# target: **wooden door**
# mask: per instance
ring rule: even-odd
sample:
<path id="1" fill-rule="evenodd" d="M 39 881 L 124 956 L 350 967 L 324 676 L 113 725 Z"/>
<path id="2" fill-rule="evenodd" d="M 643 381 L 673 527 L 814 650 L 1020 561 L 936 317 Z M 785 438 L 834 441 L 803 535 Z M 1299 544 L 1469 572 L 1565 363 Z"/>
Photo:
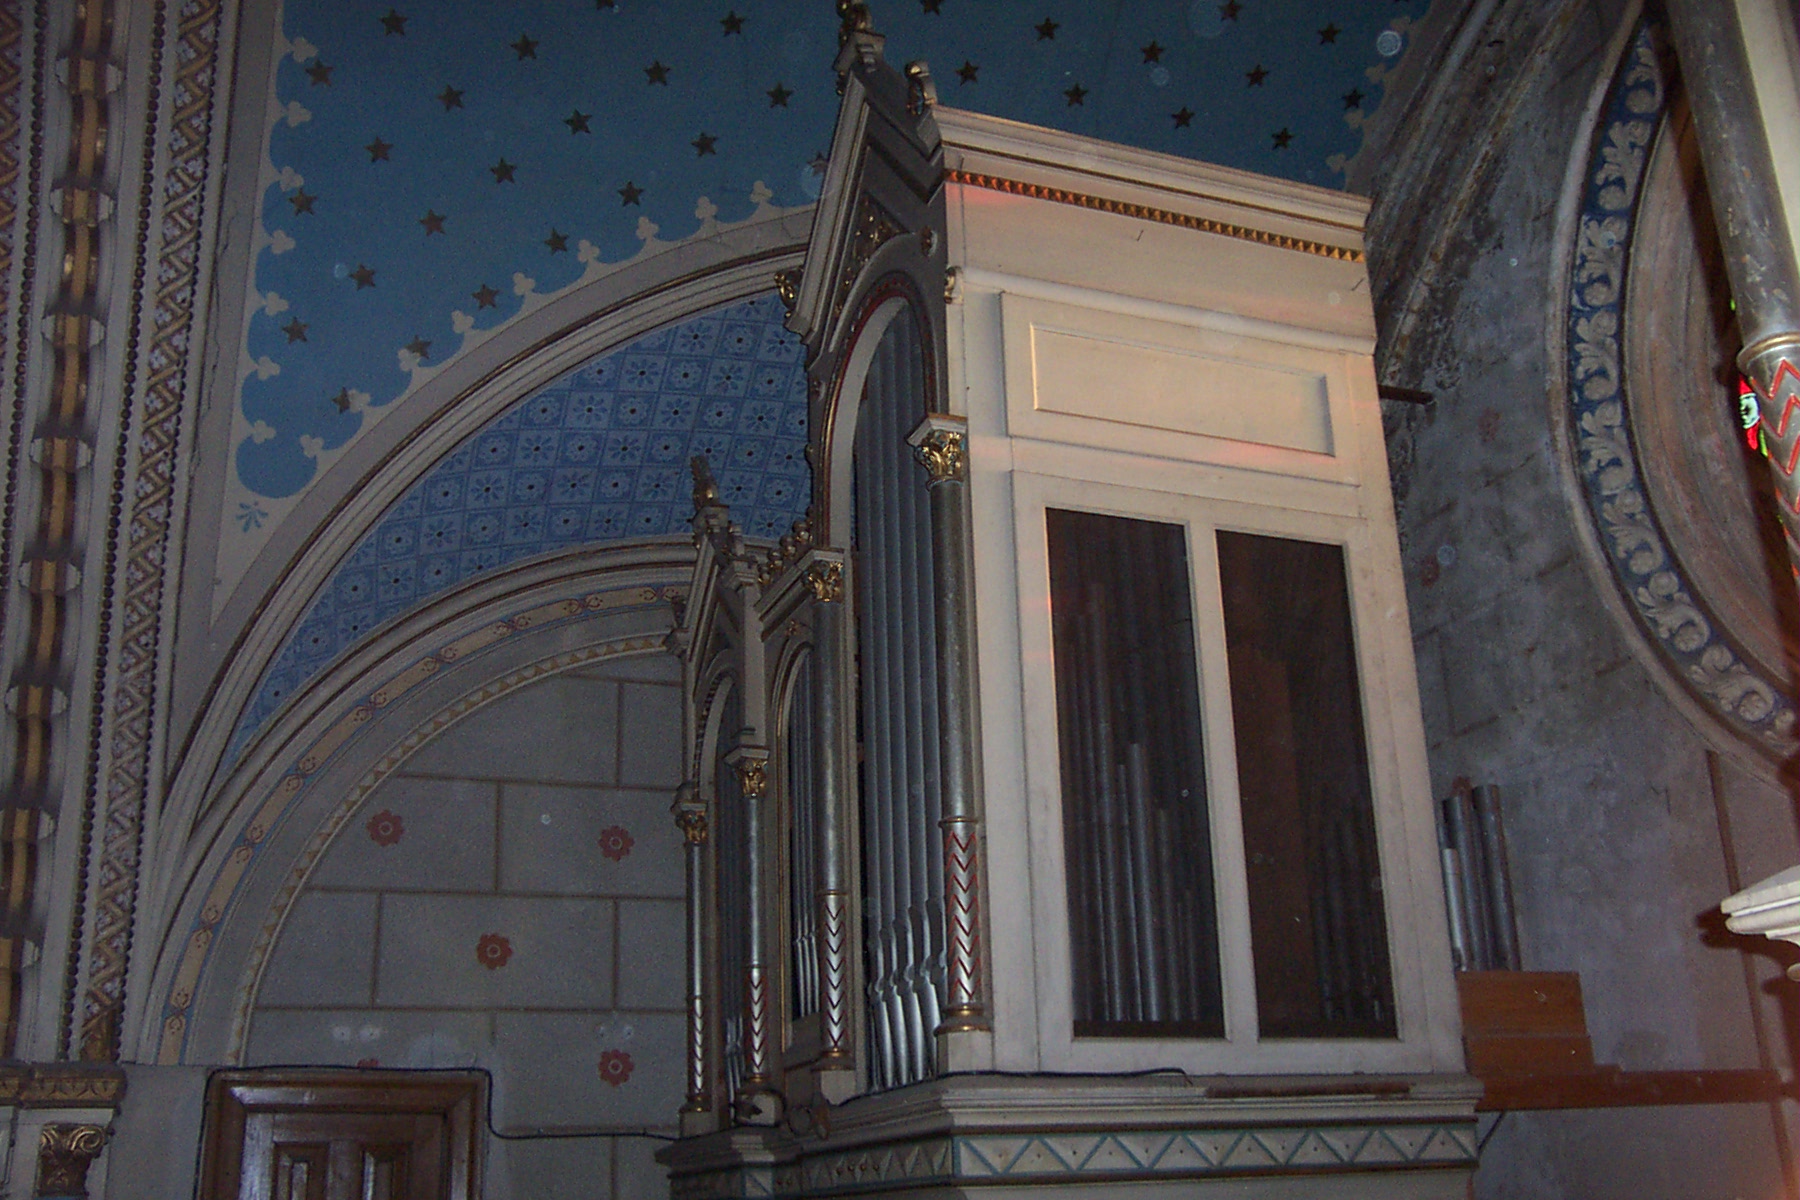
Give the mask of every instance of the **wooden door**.
<path id="1" fill-rule="evenodd" d="M 482 1108 L 484 1078 L 467 1073 L 283 1071 L 221 1072 L 210 1086 L 201 1200 L 479 1200 L 480 1144 L 475 1123 Z"/>

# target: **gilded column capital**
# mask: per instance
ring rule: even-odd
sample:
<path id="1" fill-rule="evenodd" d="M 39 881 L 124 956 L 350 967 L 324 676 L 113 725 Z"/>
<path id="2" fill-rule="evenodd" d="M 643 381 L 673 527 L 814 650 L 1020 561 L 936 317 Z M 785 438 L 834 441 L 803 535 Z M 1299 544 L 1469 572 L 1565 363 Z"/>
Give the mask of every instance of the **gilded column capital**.
<path id="1" fill-rule="evenodd" d="M 90 1124 L 52 1124 L 43 1126 L 39 1138 L 36 1194 L 48 1196 L 85 1196 L 87 1192 L 87 1175 L 92 1164 L 106 1146 L 108 1135 L 106 1127 Z"/>
<path id="2" fill-rule="evenodd" d="M 733 771 L 742 796 L 746 799 L 758 799 L 767 794 L 767 765 L 771 751 L 766 747 L 758 745 L 740 745 L 724 755 L 724 763 Z"/>
<path id="3" fill-rule="evenodd" d="M 841 603 L 844 597 L 843 566 L 841 562 L 832 560 L 818 560 L 807 569 L 805 579 L 816 600 L 821 603 Z"/>
<path id="4" fill-rule="evenodd" d="M 954 481 L 960 482 L 967 479 L 966 423 L 962 418 L 940 413 L 930 413 L 908 438 L 919 462 L 926 467 L 931 485 Z"/>

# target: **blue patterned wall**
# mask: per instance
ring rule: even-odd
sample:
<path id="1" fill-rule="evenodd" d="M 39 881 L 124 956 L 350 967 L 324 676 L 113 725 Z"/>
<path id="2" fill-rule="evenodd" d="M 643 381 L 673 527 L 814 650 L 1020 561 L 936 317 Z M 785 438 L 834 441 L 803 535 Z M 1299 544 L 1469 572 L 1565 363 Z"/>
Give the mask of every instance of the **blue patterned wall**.
<path id="1" fill-rule="evenodd" d="M 692 515 L 690 457 L 707 457 L 735 521 L 748 536 L 774 538 L 785 533 L 811 502 L 806 456 L 807 390 L 800 342 L 783 327 L 784 308 L 772 293 L 658 330 L 588 362 L 527 397 L 457 447 L 401 498 L 336 570 L 268 669 L 238 725 L 230 753 L 234 756 L 255 730 L 306 682 L 371 630 L 439 593 L 519 558 L 587 544 L 684 533 Z"/>

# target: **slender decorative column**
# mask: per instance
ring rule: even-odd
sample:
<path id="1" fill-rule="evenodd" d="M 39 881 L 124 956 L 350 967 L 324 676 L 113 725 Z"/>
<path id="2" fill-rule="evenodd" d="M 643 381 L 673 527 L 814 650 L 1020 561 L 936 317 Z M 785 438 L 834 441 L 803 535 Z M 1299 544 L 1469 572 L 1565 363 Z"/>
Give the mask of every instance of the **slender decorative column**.
<path id="1" fill-rule="evenodd" d="M 1704 168 L 1743 342 L 1736 362 L 1757 394 L 1787 549 L 1796 584 L 1800 585 L 1800 377 L 1800 275 L 1734 2 L 1727 0 L 1668 0 L 1667 11 L 1695 121 Z M 1731 929 L 1800 943 L 1800 869 L 1799 865 L 1742 890 L 1722 902 Z"/>
<path id="2" fill-rule="evenodd" d="M 816 941 L 820 986 L 820 1070 L 845 1069 L 852 1065 L 850 1005 L 849 883 L 845 858 L 845 806 L 848 801 L 842 710 L 842 648 L 845 629 L 843 563 L 818 557 L 807 570 L 806 581 L 813 594 L 813 711 L 815 723 L 814 792 L 816 810 L 816 919 L 820 936 Z"/>
<path id="3" fill-rule="evenodd" d="M 706 962 L 704 916 L 704 852 L 709 830 L 707 813 L 694 783 L 685 781 L 677 791 L 672 809 L 676 826 L 683 833 L 686 880 L 687 1067 L 687 1099 L 680 1110 L 685 1125 L 690 1119 L 687 1114 L 705 1114 L 709 1109 L 709 1083 L 706 1056 L 707 1035 L 704 987 Z"/>
<path id="4" fill-rule="evenodd" d="M 1737 364 L 1757 393 L 1790 561 L 1800 579 L 1800 384 L 1800 276 L 1733 2 L 1726 0 L 1670 0 L 1666 9 L 1695 119 L 1705 174 L 1744 344 Z"/>
<path id="5" fill-rule="evenodd" d="M 767 764 L 769 752 L 765 747 L 739 746 L 726 757 L 736 776 L 744 808 L 743 821 L 747 873 L 743 924 L 745 936 L 745 995 L 742 1092 L 749 1094 L 767 1090 L 770 1084 L 770 1061 L 769 1046 L 770 1012 L 767 966 L 767 936 L 765 906 L 766 867 L 762 845 L 764 799 L 767 793 Z"/>
<path id="6" fill-rule="evenodd" d="M 946 925 L 946 997 L 938 1034 L 988 1029 L 983 951 L 982 876 L 982 823 L 974 788 L 972 692 L 970 662 L 972 631 L 966 595 L 969 577 L 966 421 L 946 414 L 929 414 L 908 439 L 929 475 L 934 585 L 934 622 L 938 655 L 937 701 L 941 724 L 940 760 Z"/>

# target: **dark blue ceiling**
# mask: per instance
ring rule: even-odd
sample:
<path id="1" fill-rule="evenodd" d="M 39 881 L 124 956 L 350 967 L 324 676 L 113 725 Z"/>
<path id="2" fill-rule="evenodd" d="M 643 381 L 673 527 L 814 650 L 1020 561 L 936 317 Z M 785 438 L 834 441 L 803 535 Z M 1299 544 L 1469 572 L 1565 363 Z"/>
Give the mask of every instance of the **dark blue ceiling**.
<path id="1" fill-rule="evenodd" d="M 769 211 L 814 201 L 838 103 L 832 70 L 838 22 L 830 0 L 521 0 L 513 3 L 286 0 L 254 275 L 234 477 L 227 492 L 227 558 L 244 562 L 334 453 L 464 346 L 558 292 L 642 254 Z M 806 507 L 804 371 L 773 295 L 684 321 L 601 356 L 515 405 L 441 461 L 389 509 L 333 574 L 267 668 L 235 731 L 233 754 L 308 681 L 373 631 L 437 595 L 510 561 L 576 546 L 680 532 L 690 509 L 681 476 L 689 454 L 707 453 L 747 535 L 778 537 Z M 1385 74 L 1429 0 L 881 0 L 874 10 L 891 61 L 929 60 L 944 104 L 1326 186 L 1339 186 Z"/>
<path id="2" fill-rule="evenodd" d="M 291 50 L 280 58 L 255 285 L 261 306 L 250 318 L 236 473 L 245 499 L 291 497 L 312 482 L 319 463 L 414 383 L 414 369 L 440 366 L 470 333 L 514 317 L 527 302 L 641 253 L 648 237 L 671 243 L 769 206 L 798 207 L 815 198 L 837 103 L 831 69 L 838 20 L 829 0 L 520 0 L 510 3 L 287 0 L 280 20 Z M 1428 0 L 1028 0 L 885 0 L 874 7 L 892 61 L 929 60 L 946 104 L 1327 186 L 1341 186 L 1340 162 L 1359 148 L 1361 119 L 1381 100 L 1380 77 Z"/>

